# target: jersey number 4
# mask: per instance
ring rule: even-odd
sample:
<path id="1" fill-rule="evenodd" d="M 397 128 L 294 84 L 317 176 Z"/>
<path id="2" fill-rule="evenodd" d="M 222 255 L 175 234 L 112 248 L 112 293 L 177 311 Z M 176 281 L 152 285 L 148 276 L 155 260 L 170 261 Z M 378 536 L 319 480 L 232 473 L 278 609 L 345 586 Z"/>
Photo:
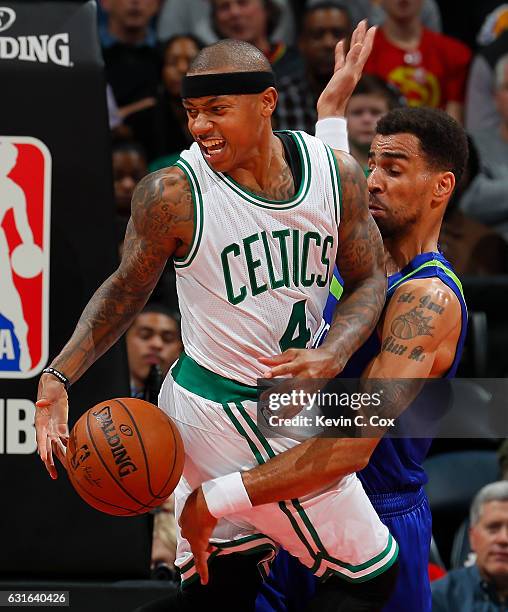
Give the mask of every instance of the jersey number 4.
<path id="1" fill-rule="evenodd" d="M 306 310 L 306 300 L 302 300 L 295 303 L 292 309 L 291 315 L 286 329 L 279 342 L 280 347 L 282 352 L 290 348 L 306 348 L 307 345 L 311 337 L 311 330 L 307 327 Z"/>

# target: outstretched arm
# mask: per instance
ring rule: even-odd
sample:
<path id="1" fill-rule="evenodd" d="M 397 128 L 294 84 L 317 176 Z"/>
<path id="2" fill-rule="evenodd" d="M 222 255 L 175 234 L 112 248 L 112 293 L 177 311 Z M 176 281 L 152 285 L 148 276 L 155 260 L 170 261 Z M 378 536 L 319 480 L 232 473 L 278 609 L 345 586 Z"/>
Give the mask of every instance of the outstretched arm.
<path id="1" fill-rule="evenodd" d="M 145 177 L 138 185 L 133 195 L 131 218 L 127 228 L 122 260 L 119 267 L 101 286 L 94 294 L 82 314 L 71 338 L 62 351 L 51 363 L 52 367 L 62 372 L 71 382 L 75 382 L 100 356 L 112 346 L 125 331 L 145 304 L 159 277 L 168 258 L 175 253 L 182 254 L 190 243 L 193 227 L 193 204 L 189 186 L 183 172 L 175 168 L 158 171 Z M 53 445 L 62 452 L 68 438 L 67 419 L 67 395 L 62 384 L 52 374 L 43 374 L 40 379 L 35 422 L 39 454 L 51 476 L 57 478 L 52 455 Z"/>

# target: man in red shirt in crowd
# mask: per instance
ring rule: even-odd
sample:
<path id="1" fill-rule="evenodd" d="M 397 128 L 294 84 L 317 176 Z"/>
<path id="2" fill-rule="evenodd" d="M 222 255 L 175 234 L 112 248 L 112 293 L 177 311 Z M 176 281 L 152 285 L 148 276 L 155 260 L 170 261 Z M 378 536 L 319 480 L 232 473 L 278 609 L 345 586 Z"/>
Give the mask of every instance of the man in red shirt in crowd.
<path id="1" fill-rule="evenodd" d="M 462 122 L 466 79 L 471 56 L 470 50 L 463 44 L 457 40 L 432 31 L 423 27 L 420 16 L 423 0 L 381 0 L 381 5 L 386 13 L 386 20 L 377 31 L 372 52 L 363 72 L 377 75 L 399 88 L 411 106 L 429 106 L 443 109 L 460 122 Z"/>

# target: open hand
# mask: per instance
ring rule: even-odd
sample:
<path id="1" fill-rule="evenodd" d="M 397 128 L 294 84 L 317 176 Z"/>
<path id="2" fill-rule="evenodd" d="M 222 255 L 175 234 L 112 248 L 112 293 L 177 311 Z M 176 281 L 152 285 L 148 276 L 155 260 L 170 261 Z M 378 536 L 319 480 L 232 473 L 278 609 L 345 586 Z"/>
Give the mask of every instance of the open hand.
<path id="1" fill-rule="evenodd" d="M 58 477 L 53 456 L 53 452 L 65 467 L 65 456 L 69 433 L 67 422 L 68 418 L 68 397 L 64 385 L 53 376 L 49 374 L 43 374 L 39 382 L 38 399 L 36 403 L 35 424 L 38 453 L 52 479 L 56 479 Z"/>
<path id="2" fill-rule="evenodd" d="M 328 379 L 333 378 L 342 371 L 344 364 L 341 363 L 340 357 L 323 346 L 316 349 L 299 349 L 291 348 L 278 355 L 271 357 L 262 357 L 258 359 L 261 363 L 269 368 L 263 375 L 263 378 L 286 377 L 298 377 L 304 379 Z"/>
<path id="3" fill-rule="evenodd" d="M 334 73 L 318 100 L 317 105 L 318 119 L 335 116 L 345 116 L 346 107 L 353 92 L 362 75 L 363 68 L 372 50 L 376 29 L 375 25 L 367 30 L 367 20 L 362 20 L 352 34 L 349 52 L 345 54 L 345 40 L 338 42 L 335 49 L 335 60 Z"/>
<path id="4" fill-rule="evenodd" d="M 195 566 L 201 580 L 202 585 L 208 584 L 208 558 L 213 549 L 209 542 L 211 536 L 217 522 L 216 518 L 210 514 L 201 486 L 191 493 L 187 499 L 179 520 L 182 536 L 189 542 L 194 558 Z"/>

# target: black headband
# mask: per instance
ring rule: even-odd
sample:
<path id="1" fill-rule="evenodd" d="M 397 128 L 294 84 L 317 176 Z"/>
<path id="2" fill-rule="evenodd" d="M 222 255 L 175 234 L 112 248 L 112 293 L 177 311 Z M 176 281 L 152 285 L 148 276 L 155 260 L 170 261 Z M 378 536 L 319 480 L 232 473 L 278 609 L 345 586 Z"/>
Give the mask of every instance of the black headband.
<path id="1" fill-rule="evenodd" d="M 183 77 L 181 88 L 181 98 L 196 98 L 217 95 L 235 95 L 260 93 L 269 87 L 275 87 L 275 78 L 273 72 L 263 71 L 247 71 L 243 72 L 235 72 L 191 75 Z"/>

